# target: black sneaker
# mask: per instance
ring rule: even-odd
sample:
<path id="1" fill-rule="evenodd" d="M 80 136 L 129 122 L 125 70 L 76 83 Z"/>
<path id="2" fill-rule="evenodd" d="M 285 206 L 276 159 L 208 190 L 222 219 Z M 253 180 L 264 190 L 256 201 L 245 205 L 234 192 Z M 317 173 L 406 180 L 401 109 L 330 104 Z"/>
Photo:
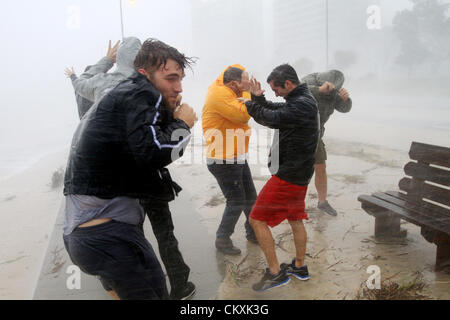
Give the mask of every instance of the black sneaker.
<path id="1" fill-rule="evenodd" d="M 233 241 L 229 238 L 216 238 L 215 245 L 217 249 L 221 252 L 226 255 L 237 255 L 241 254 L 241 250 L 233 245 Z"/>
<path id="2" fill-rule="evenodd" d="M 331 206 L 328 202 L 329 201 L 325 201 L 325 202 L 321 204 L 319 202 L 318 207 L 318 209 L 322 210 L 321 211 L 326 213 L 332 216 L 337 216 L 337 211 L 332 207 Z"/>
<path id="3" fill-rule="evenodd" d="M 266 291 L 267 290 L 285 285 L 289 283 L 290 279 L 289 277 L 284 270 L 281 270 L 279 274 L 277 275 L 272 275 L 269 270 L 270 269 L 266 269 L 266 272 L 260 281 L 252 286 L 253 290 L 260 292 Z"/>
<path id="4" fill-rule="evenodd" d="M 294 265 L 296 260 L 295 257 L 291 264 L 281 264 L 281 269 L 285 271 L 287 275 L 292 275 L 298 279 L 304 281 L 308 280 L 311 278 L 310 277 L 307 266 L 306 265 L 302 267 L 298 268 Z"/>
<path id="5" fill-rule="evenodd" d="M 185 287 L 179 290 L 176 289 L 171 291 L 170 295 L 170 299 L 173 300 L 187 300 L 189 299 L 196 293 L 196 289 L 195 285 L 191 282 L 187 282 Z"/>

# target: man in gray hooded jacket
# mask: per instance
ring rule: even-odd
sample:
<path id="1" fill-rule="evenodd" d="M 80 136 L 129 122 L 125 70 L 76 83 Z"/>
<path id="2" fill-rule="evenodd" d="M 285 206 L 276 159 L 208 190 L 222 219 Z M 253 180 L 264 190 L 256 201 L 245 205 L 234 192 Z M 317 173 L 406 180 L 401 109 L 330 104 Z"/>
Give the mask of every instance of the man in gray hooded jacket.
<path id="1" fill-rule="evenodd" d="M 340 113 L 349 113 L 352 107 L 352 101 L 347 90 L 343 88 L 345 78 L 342 72 L 335 70 L 322 73 L 313 73 L 303 78 L 301 82 L 305 82 L 316 100 L 317 100 L 320 117 L 321 134 L 315 158 L 315 184 L 318 194 L 319 201 L 318 208 L 322 211 L 332 216 L 337 216 L 337 211 L 327 202 L 327 180 L 326 165 L 327 155 L 325 145 L 322 140 L 325 132 L 325 124 L 336 109 Z"/>

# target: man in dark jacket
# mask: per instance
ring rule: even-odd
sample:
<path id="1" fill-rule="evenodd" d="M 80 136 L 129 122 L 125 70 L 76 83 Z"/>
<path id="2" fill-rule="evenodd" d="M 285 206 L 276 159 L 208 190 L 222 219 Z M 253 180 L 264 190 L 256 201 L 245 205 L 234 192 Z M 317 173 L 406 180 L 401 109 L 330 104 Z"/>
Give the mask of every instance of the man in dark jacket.
<path id="1" fill-rule="evenodd" d="M 178 241 L 175 236 L 173 223 L 168 201 L 164 199 L 158 199 L 152 195 L 148 195 L 146 199 L 140 199 L 140 203 L 149 219 L 158 244 L 160 256 L 166 270 L 170 285 L 170 297 L 175 300 L 186 299 L 195 294 L 195 285 L 188 281 L 190 272 L 190 268 L 185 262 L 178 246 Z M 96 102 L 102 98 L 107 92 L 111 90 L 135 72 L 134 62 L 139 51 L 142 45 L 140 40 L 135 37 L 127 37 L 118 45 L 111 47 L 111 40 L 106 56 L 93 66 L 95 70 L 90 72 L 86 72 L 81 76 L 82 80 L 79 80 L 73 73 L 73 69 L 66 69 L 66 75 L 70 77 L 75 89 L 79 89 L 82 93 L 91 98 Z M 86 113 L 93 103 L 81 96 L 79 92 L 75 92 L 79 111 L 84 110 L 80 118 Z M 107 72 L 117 60 L 117 71 L 112 73 Z M 105 289 L 110 293 L 110 288 L 104 284 Z"/>
<path id="2" fill-rule="evenodd" d="M 256 283 L 252 288 L 257 291 L 263 291 L 286 284 L 290 279 L 288 275 L 292 275 L 302 280 L 309 280 L 309 275 L 307 267 L 304 263 L 307 237 L 303 222 L 308 217 L 305 211 L 305 198 L 308 185 L 314 173 L 314 157 L 319 137 L 319 121 L 317 103 L 306 85 L 301 84 L 295 71 L 290 65 L 285 64 L 278 67 L 270 74 L 267 81 L 276 95 L 284 98 L 287 103 L 273 103 L 265 100 L 260 84 L 253 78 L 251 82 L 252 101 L 246 101 L 248 113 L 253 117 L 255 121 L 270 128 L 276 129 L 275 137 L 271 150 L 269 165 L 273 177 L 267 182 L 260 194 L 250 215 L 250 222 L 256 234 L 259 243 L 266 257 L 269 267 L 260 282 Z M 293 231 L 296 250 L 296 257 L 291 264 L 280 265 L 275 250 L 273 237 L 269 227 L 275 227 L 287 218 Z"/>
<path id="3" fill-rule="evenodd" d="M 182 91 L 181 83 L 184 76 L 184 69 L 193 61 L 173 48 L 157 40 L 149 39 L 143 45 L 135 61 L 136 73 L 109 92 L 88 111 L 81 121 L 74 136 L 65 177 L 64 193 L 66 197 L 64 240 L 66 248 L 73 262 L 88 274 L 99 276 L 104 284 L 113 289 L 120 299 L 168 299 L 168 294 L 164 274 L 151 246 L 145 238 L 142 228 L 144 213 L 138 199 L 150 196 L 168 201 L 172 200 L 176 191 L 166 166 L 181 156 L 190 138 L 190 130 L 198 119 L 189 104 L 180 104 L 179 95 Z"/>

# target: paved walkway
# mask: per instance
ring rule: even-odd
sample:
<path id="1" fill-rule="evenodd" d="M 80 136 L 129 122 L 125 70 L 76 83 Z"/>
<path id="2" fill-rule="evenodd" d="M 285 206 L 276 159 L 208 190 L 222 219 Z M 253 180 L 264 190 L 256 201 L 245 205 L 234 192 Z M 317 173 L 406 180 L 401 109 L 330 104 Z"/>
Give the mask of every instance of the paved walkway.
<path id="1" fill-rule="evenodd" d="M 208 234 L 206 228 L 201 225 L 199 215 L 192 206 L 189 200 L 192 196 L 184 189 L 179 196 L 171 205 L 176 236 L 180 244 L 180 248 L 186 262 L 191 268 L 190 280 L 196 284 L 197 292 L 193 299 L 203 300 L 216 299 L 217 291 L 224 276 L 223 256 L 217 254 L 214 245 L 214 236 Z M 97 278 L 81 273 L 81 289 L 68 290 L 66 283 L 71 274 L 67 272 L 72 263 L 65 249 L 62 238 L 63 218 L 63 206 L 61 206 L 49 244 L 34 295 L 33 299 L 38 300 L 98 300 L 111 299 L 109 295 L 105 292 Z M 159 258 L 157 244 L 147 218 L 144 228 L 146 236 L 152 245 Z"/>

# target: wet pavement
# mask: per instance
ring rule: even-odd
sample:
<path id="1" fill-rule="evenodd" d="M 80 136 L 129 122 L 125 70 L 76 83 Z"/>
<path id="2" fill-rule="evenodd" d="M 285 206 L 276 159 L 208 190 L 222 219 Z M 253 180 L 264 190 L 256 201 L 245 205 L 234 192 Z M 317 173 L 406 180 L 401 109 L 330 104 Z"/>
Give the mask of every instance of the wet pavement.
<path id="1" fill-rule="evenodd" d="M 179 242 L 179 246 L 185 260 L 191 269 L 190 281 L 194 282 L 198 289 L 192 300 L 208 300 L 217 298 L 217 291 L 223 279 L 225 272 L 223 261 L 223 255 L 216 253 L 214 245 L 214 236 L 209 234 L 200 221 L 200 216 L 196 213 L 189 200 L 190 196 L 188 192 L 184 190 L 176 200 L 170 204 L 175 228 L 175 234 Z M 72 274 L 68 272 L 72 263 L 64 247 L 62 238 L 63 216 L 63 211 L 61 206 L 49 244 L 38 282 L 35 291 L 33 299 L 38 300 L 111 300 L 110 296 L 104 291 L 100 283 L 96 278 L 82 273 L 81 278 L 81 289 L 68 290 L 66 283 Z M 149 222 L 146 220 L 144 227 L 146 237 L 152 245 L 159 258 L 156 240 L 153 235 Z"/>

